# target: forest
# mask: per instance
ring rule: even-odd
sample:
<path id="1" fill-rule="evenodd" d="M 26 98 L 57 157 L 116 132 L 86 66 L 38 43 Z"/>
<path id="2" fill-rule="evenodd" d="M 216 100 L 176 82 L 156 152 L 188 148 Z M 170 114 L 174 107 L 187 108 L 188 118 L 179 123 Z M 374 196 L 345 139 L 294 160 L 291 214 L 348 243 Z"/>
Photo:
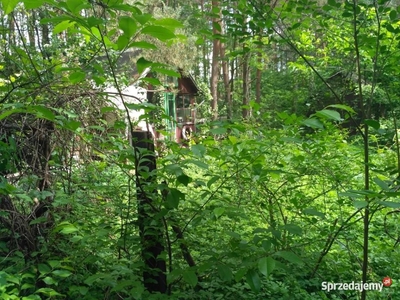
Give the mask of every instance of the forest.
<path id="1" fill-rule="evenodd" d="M 400 0 L 16 0 L 0 0 L 0 299 L 38 300 L 43 299 L 200 299 L 271 299 L 304 300 L 329 299 L 400 299 L 400 151 L 400 21 Z"/>

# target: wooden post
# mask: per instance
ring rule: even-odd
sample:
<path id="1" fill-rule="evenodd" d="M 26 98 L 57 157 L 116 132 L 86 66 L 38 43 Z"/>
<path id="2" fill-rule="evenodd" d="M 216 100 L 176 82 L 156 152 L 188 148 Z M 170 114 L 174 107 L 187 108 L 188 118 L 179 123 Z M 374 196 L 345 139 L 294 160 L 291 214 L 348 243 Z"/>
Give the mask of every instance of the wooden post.
<path id="1" fill-rule="evenodd" d="M 167 289 L 166 274 L 166 262 L 158 257 L 164 250 L 164 236 L 162 220 L 157 215 L 156 205 L 152 200 L 159 196 L 155 188 L 156 182 L 156 176 L 153 174 L 156 169 L 156 161 L 154 147 L 154 143 L 150 133 L 146 131 L 132 131 L 132 145 L 134 148 L 135 156 L 136 187 L 138 206 L 138 218 L 139 230 L 141 241 L 141 248 L 142 258 L 145 264 L 145 268 L 143 274 L 144 286 L 151 293 L 155 292 L 166 293 Z"/>

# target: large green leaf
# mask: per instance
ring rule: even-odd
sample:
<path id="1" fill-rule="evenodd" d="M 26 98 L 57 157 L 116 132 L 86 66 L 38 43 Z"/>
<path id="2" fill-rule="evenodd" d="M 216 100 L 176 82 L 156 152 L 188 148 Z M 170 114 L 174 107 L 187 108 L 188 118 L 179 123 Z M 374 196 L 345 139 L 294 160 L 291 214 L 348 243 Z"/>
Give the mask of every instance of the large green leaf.
<path id="1" fill-rule="evenodd" d="M 275 260 L 271 257 L 264 257 L 258 260 L 258 268 L 261 274 L 268 277 L 269 276 L 270 276 L 275 267 Z"/>
<path id="2" fill-rule="evenodd" d="M 218 264 L 217 268 L 218 274 L 222 281 L 230 282 L 233 278 L 232 270 L 227 266 L 223 264 Z"/>
<path id="3" fill-rule="evenodd" d="M 379 121 L 371 119 L 367 119 L 363 121 L 365 122 L 364 123 L 369 126 L 377 130 L 380 128 L 380 124 Z"/>
<path id="4" fill-rule="evenodd" d="M 5 15 L 6 15 L 12 12 L 15 8 L 19 2 L 19 0 L 2 0 L 2 7 Z"/>
<path id="5" fill-rule="evenodd" d="M 327 106 L 328 107 L 336 108 L 344 110 L 352 114 L 355 114 L 356 113 L 353 108 L 352 108 L 349 106 L 341 104 L 335 104 Z"/>
<path id="6" fill-rule="evenodd" d="M 61 22 L 54 27 L 53 32 L 55 34 L 57 34 L 61 32 L 74 25 L 76 23 L 74 22 L 69 21 L 71 20 L 66 20 Z"/>
<path id="7" fill-rule="evenodd" d="M 145 69 L 153 65 L 152 62 L 149 61 L 142 57 L 138 59 L 136 65 L 137 63 L 137 69 L 139 74 L 142 74 Z"/>
<path id="8" fill-rule="evenodd" d="M 125 16 L 123 16 L 119 18 L 119 27 L 124 33 L 127 37 L 129 39 L 134 35 L 136 34 L 137 30 L 137 25 L 135 20 L 131 17 Z"/>
<path id="9" fill-rule="evenodd" d="M 150 25 L 145 27 L 144 27 L 141 32 L 144 34 L 146 34 L 156 38 L 162 41 L 166 41 L 175 37 L 175 34 L 170 30 L 164 27 L 155 25 Z"/>
<path id="10" fill-rule="evenodd" d="M 188 270 L 183 273 L 183 278 L 187 283 L 193 287 L 195 287 L 196 286 L 198 282 L 198 278 L 195 272 Z"/>
<path id="11" fill-rule="evenodd" d="M 261 289 L 261 281 L 257 271 L 252 269 L 248 271 L 246 275 L 246 280 L 252 290 L 256 293 L 258 293 Z"/>
<path id="12" fill-rule="evenodd" d="M 173 30 L 176 28 L 182 28 L 184 27 L 182 23 L 175 19 L 169 18 L 165 18 L 161 19 L 158 19 L 154 21 L 154 24 L 169 28 Z"/>
<path id="13" fill-rule="evenodd" d="M 384 201 L 378 201 L 377 203 L 385 207 L 394 208 L 400 208 L 400 202 Z"/>
<path id="14" fill-rule="evenodd" d="M 44 4 L 45 0 L 23 0 L 24 5 L 26 9 L 33 9 L 38 8 Z"/>
<path id="15" fill-rule="evenodd" d="M 180 199 L 184 199 L 185 195 L 181 191 L 177 190 L 179 189 L 171 188 L 167 196 L 166 203 L 166 207 L 169 208 L 174 208 L 174 209 L 178 208 L 178 207 L 180 200 Z"/>
<path id="16" fill-rule="evenodd" d="M 304 121 L 303 119 L 302 124 L 312 128 L 320 129 L 324 129 L 324 127 L 323 125 L 318 119 L 314 118 L 310 118 L 305 120 Z"/>
<path id="17" fill-rule="evenodd" d="M 340 115 L 337 111 L 324 109 L 324 110 L 317 111 L 315 114 L 316 116 L 328 119 L 329 120 L 342 121 L 342 119 Z"/>

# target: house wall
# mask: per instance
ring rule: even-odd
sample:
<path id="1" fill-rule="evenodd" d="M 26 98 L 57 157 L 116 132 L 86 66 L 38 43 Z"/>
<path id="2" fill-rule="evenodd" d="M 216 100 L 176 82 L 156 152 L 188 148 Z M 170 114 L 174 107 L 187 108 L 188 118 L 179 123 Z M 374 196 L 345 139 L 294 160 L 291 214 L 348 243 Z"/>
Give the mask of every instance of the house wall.
<path id="1" fill-rule="evenodd" d="M 124 104 L 138 104 L 143 103 L 147 101 L 147 91 L 143 87 L 132 85 L 125 88 L 121 91 L 122 95 L 122 100 L 118 93 L 117 89 L 113 87 L 106 88 L 104 92 L 107 94 L 110 104 L 114 106 L 123 111 L 123 114 L 126 115 L 126 112 Z M 145 131 L 152 131 L 148 130 L 148 126 L 146 120 L 139 120 L 139 117 L 144 114 L 144 109 L 128 109 L 130 118 L 133 126 L 137 129 Z"/>

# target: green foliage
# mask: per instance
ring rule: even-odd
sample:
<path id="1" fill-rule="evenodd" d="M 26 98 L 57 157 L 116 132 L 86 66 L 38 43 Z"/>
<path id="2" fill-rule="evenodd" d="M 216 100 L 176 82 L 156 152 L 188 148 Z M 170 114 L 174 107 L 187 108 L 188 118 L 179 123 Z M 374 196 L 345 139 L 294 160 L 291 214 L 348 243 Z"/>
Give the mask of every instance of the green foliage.
<path id="1" fill-rule="evenodd" d="M 398 11 L 384 3 L 373 5 L 361 1 L 357 6 L 330 0 L 324 5 L 291 1 L 272 10 L 264 4 L 239 1 L 235 10 L 223 9 L 222 13 L 228 20 L 228 33 L 246 47 L 229 52 L 230 60 L 260 50 L 259 45 L 283 47 L 290 42 L 300 51 L 286 60 L 261 56 L 261 62 L 254 56 L 250 63 L 263 71 L 263 100 L 248 104 L 254 115 L 250 122 L 218 121 L 198 125 L 193 137 L 185 146 L 166 139 L 158 150 L 157 168 L 153 171 L 148 164 L 154 156 L 149 150 L 133 147 L 124 134 L 127 127 L 134 125 L 105 114 L 121 114 L 98 87 L 113 85 L 119 90 L 137 80 L 117 62 L 126 51 L 134 49 L 151 50 L 135 59 L 136 70 L 141 74 L 149 67 L 162 76 L 178 74 L 167 64 L 182 56 L 157 56 L 152 50 L 184 52 L 194 45 L 184 43 L 183 33 L 192 31 L 174 19 L 178 13 L 183 15 L 191 10 L 187 7 L 174 14 L 170 8 L 152 10 L 141 5 L 112 1 L 107 4 L 69 0 L 65 2 L 1 1 L 5 18 L 17 12 L 26 20 L 36 13 L 41 15 L 41 35 L 36 36 L 28 47 L 25 36 L 19 36 L 23 43 L 12 43 L 12 28 L 7 28 L 11 45 L 2 52 L 5 63 L 0 66 L 0 244 L 0 299 L 359 299 L 358 291 L 322 291 L 321 282 L 360 282 L 364 227 L 361 220 L 367 208 L 371 212 L 368 281 L 379 282 L 388 275 L 394 284 L 381 293 L 369 292 L 369 299 L 396 298 L 399 268 L 395 254 L 398 249 L 398 142 L 393 139 L 395 127 L 385 119 L 397 94 L 398 82 L 387 79 L 398 75 L 397 55 Z M 155 240 L 165 247 L 154 260 L 167 262 L 167 294 L 149 293 L 143 274 L 157 272 L 142 259 L 155 254 L 143 250 Z M 353 77 L 353 51 L 351 19 L 355 12 L 358 22 L 365 24 L 358 33 L 364 84 L 359 92 Z M 365 95 L 361 107 L 382 110 L 356 124 L 371 129 L 367 136 L 351 136 L 344 127 L 360 113 L 356 98 L 346 99 L 349 94 L 356 95 Z M 146 111 L 142 119 L 163 117 L 154 103 L 124 103 L 125 108 Z M 280 21 L 288 22 L 285 27 L 293 39 L 272 32 Z M 242 93 L 239 82 L 235 80 L 233 92 L 237 112 Z M 368 147 L 370 172 L 365 173 L 363 146 Z M 324 86 L 304 58 L 330 83 Z M 333 101 L 331 88 L 346 102 Z M 268 32 L 269 38 L 258 38 L 260 28 Z M 370 188 L 365 188 L 365 175 L 371 175 Z M 153 217 L 146 223 L 140 218 L 147 214 Z M 150 203 L 143 215 L 143 200 Z M 41 38 L 41 48 L 33 43 Z M 241 26 L 246 18 L 249 29 Z M 2 47 L 8 43 L 2 34 Z M 194 62 L 185 60 L 182 64 L 187 66 Z"/>

